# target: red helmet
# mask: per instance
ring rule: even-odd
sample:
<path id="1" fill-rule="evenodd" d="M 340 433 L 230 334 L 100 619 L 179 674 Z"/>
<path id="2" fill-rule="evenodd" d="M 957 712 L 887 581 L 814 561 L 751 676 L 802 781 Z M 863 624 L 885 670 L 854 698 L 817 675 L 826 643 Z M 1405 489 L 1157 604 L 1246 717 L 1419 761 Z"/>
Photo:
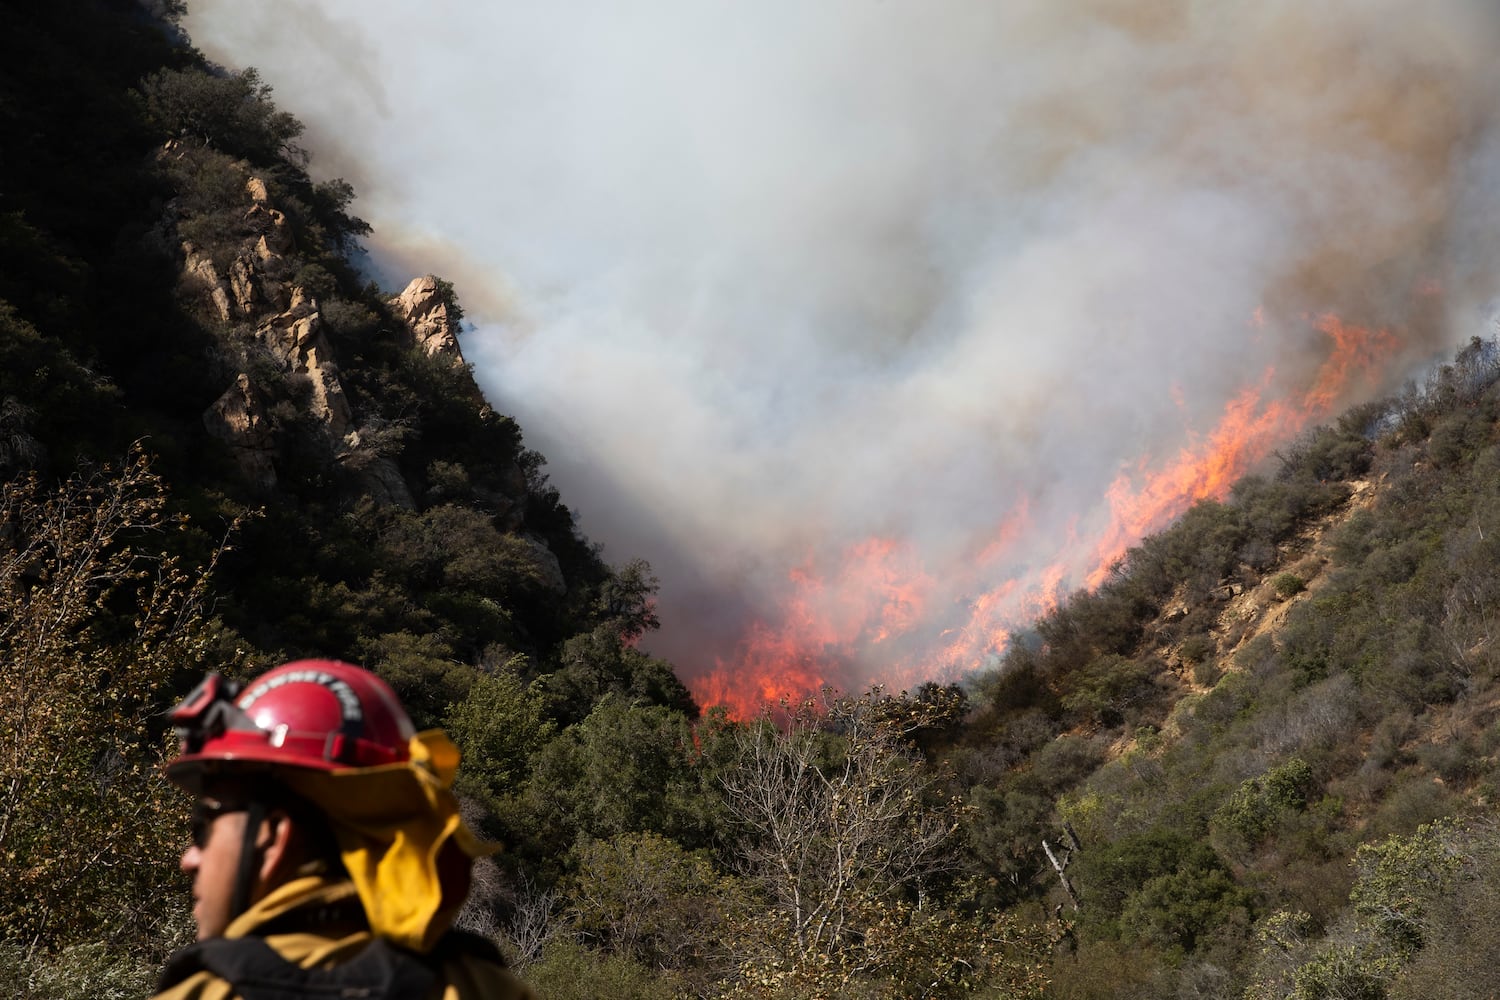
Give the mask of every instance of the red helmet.
<path id="1" fill-rule="evenodd" d="M 243 687 L 212 673 L 169 715 L 181 742 L 179 755 L 167 764 L 168 778 L 191 789 L 205 770 L 263 769 L 271 765 L 328 771 L 388 764 L 407 760 L 414 727 L 391 687 L 371 672 L 346 663 L 326 660 L 298 660 L 273 669 Z"/>

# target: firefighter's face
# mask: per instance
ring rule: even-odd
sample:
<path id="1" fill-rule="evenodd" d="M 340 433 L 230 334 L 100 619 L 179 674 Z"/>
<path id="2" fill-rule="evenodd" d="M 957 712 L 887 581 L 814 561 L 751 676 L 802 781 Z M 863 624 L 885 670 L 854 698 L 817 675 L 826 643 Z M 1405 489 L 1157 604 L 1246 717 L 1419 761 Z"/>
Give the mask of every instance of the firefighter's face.
<path id="1" fill-rule="evenodd" d="M 191 843 L 180 859 L 181 869 L 193 878 L 192 899 L 198 940 L 219 937 L 234 916 L 231 909 L 247 819 L 246 806 L 226 794 L 215 795 L 211 789 L 200 796 L 194 806 Z"/>

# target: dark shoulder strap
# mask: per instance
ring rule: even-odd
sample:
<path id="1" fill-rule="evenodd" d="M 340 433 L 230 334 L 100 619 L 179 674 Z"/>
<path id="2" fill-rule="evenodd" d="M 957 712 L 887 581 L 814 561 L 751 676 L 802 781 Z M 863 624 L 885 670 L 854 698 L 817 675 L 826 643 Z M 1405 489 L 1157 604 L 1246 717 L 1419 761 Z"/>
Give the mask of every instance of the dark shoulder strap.
<path id="1" fill-rule="evenodd" d="M 181 950 L 170 959 L 158 988 L 159 992 L 205 970 L 228 982 L 243 1000 L 318 1000 L 322 998 L 362 998 L 366 1000 L 403 1000 L 424 996 L 435 980 L 435 972 L 417 956 L 375 939 L 354 958 L 331 969 L 306 969 L 286 960 L 260 937 L 204 940 Z"/>

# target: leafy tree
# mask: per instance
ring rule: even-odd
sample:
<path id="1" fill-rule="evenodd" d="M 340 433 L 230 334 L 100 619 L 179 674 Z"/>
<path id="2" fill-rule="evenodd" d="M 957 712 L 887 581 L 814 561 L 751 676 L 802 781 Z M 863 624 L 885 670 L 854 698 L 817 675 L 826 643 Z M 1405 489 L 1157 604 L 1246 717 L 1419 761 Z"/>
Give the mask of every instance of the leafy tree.
<path id="1" fill-rule="evenodd" d="M 1177 831 L 1158 828 L 1143 833 L 1122 837 L 1111 843 L 1090 847 L 1078 856 L 1075 878 L 1085 905 L 1084 913 L 1093 919 L 1118 917 L 1128 898 L 1153 879 L 1182 869 L 1211 869 L 1220 865 L 1212 850 Z"/>
<path id="2" fill-rule="evenodd" d="M 477 677 L 463 701 L 449 706 L 446 716 L 447 730 L 464 755 L 459 778 L 460 790 L 494 805 L 519 791 L 530 776 L 532 758 L 553 736 L 554 725 L 544 717 L 544 701 L 518 676 L 517 658 L 500 669 Z"/>
<path id="3" fill-rule="evenodd" d="M 340 252 L 348 252 L 355 249 L 358 238 L 372 233 L 370 225 L 364 220 L 350 214 L 348 209 L 355 196 L 353 186 L 340 177 L 316 183 L 310 191 L 313 214 L 320 224 L 328 241 Z"/>
<path id="4" fill-rule="evenodd" d="M 1236 920 L 1248 929 L 1252 898 L 1250 892 L 1237 884 L 1228 870 L 1221 863 L 1192 866 L 1154 877 L 1131 896 L 1121 914 L 1119 923 L 1122 934 L 1128 939 L 1151 942 L 1171 955 L 1190 953 L 1219 926 Z"/>
<path id="5" fill-rule="evenodd" d="M 644 559 L 635 559 L 618 568 L 601 585 L 595 598 L 593 611 L 603 624 L 611 627 L 623 641 L 629 643 L 639 639 L 646 633 L 658 629 L 660 625 L 654 599 L 659 587 L 659 582 Z"/>
<path id="6" fill-rule="evenodd" d="M 698 814 L 685 793 L 695 787 L 693 771 L 696 753 L 691 725 L 684 715 L 661 706 L 630 704 L 616 696 L 606 696 L 584 720 L 567 728 L 535 755 L 532 780 L 510 823 L 543 838 L 542 845 L 551 854 L 567 848 L 581 835 L 601 840 L 631 832 L 656 832 L 687 844 L 702 840 Z"/>
<path id="7" fill-rule="evenodd" d="M 1309 789 L 1313 786 L 1312 769 L 1303 759 L 1295 757 L 1282 764 L 1272 768 L 1260 777 L 1246 780 L 1215 813 L 1212 822 L 1215 832 L 1232 835 L 1240 843 L 1252 847 L 1261 843 L 1268 837 L 1286 813 L 1306 809 Z"/>
<path id="8" fill-rule="evenodd" d="M 401 699 L 418 729 L 436 727 L 442 724 L 444 709 L 465 699 L 478 674 L 477 668 L 459 659 L 448 644 L 440 637 L 431 633 L 417 633 L 404 630 L 376 637 L 361 644 L 366 662 L 389 683 Z"/>
<path id="9" fill-rule="evenodd" d="M 719 874 L 705 856 L 688 853 L 672 841 L 652 832 L 624 833 L 607 840 L 584 839 L 574 849 L 576 872 L 567 881 L 574 925 L 587 942 L 650 967 L 672 970 L 693 982 L 700 991 L 732 971 L 736 958 L 727 948 L 728 923 L 744 906 L 743 894 L 733 880 Z"/>
<path id="10" fill-rule="evenodd" d="M 181 70 L 163 69 L 141 80 L 140 90 L 148 116 L 164 136 L 196 142 L 260 162 L 273 162 L 285 155 L 301 156 L 301 151 L 292 143 L 303 133 L 303 126 L 293 115 L 277 109 L 270 99 L 271 87 L 261 81 L 258 71 L 251 67 L 238 73 L 217 74 L 195 66 Z"/>
<path id="11" fill-rule="evenodd" d="M 380 541 L 382 554 L 410 585 L 426 589 L 449 588 L 503 596 L 518 590 L 545 585 L 545 567 L 539 563 L 538 547 L 515 535 L 503 533 L 484 512 L 470 508 L 444 504 L 419 513 L 391 512 L 389 525 L 382 533 Z"/>
<path id="12" fill-rule="evenodd" d="M 573 637 L 562 644 L 560 668 L 545 682 L 555 705 L 554 711 L 562 718 L 576 718 L 607 696 L 615 696 L 633 702 L 660 705 L 689 717 L 697 717 L 698 708 L 690 693 L 673 672 L 671 665 L 636 648 L 622 635 L 617 621 L 607 621 L 588 632 Z"/>
<path id="13" fill-rule="evenodd" d="M 9 875 L 0 886 L 0 936 L 51 945 L 82 942 L 104 930 L 123 938 L 152 933 L 160 919 L 153 904 L 164 871 L 170 870 L 182 805 L 158 775 L 162 714 L 173 696 L 173 681 L 196 670 L 214 643 L 214 630 L 203 614 L 206 575 L 194 575 L 176 559 L 155 555 L 154 539 L 168 527 L 165 488 L 139 452 L 120 468 L 79 474 L 54 491 L 30 475 L 0 487 L 0 658 L 6 665 L 0 680 L 0 852 Z M 118 905 L 100 908 L 99 899 L 117 900 Z"/>
<path id="14" fill-rule="evenodd" d="M 434 276 L 438 295 L 446 307 L 449 320 L 456 331 L 464 315 L 453 282 Z"/>

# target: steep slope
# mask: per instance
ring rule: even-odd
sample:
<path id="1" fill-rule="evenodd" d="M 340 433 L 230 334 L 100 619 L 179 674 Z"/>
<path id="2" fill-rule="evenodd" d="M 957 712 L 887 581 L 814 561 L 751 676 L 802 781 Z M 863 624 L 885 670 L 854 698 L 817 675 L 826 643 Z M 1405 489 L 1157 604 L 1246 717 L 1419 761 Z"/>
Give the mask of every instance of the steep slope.
<path id="1" fill-rule="evenodd" d="M 133 3 L 93 3 L 79 16 L 29 11 L 4 79 L 13 133 L 27 137 L 23 155 L 6 157 L 2 181 L 9 208 L 5 274 L 11 357 L 2 389 L 12 430 L 8 468 L 35 467 L 66 476 L 78 454 L 94 462 L 119 458 L 132 440 L 145 439 L 189 523 L 176 547 L 202 563 L 233 523 L 232 545 L 217 563 L 223 623 L 241 636 L 247 663 L 316 652 L 382 665 L 423 708 L 424 722 L 462 695 L 477 666 L 510 663 L 527 676 L 559 675 L 558 711 L 583 712 L 604 690 L 640 689 L 687 708 L 692 702 L 664 664 L 560 663 L 562 642 L 597 628 L 638 634 L 653 584 L 642 567 L 619 578 L 582 536 L 514 422 L 494 411 L 476 386 L 458 348 L 460 309 L 451 285 L 427 275 L 396 294 L 366 284 L 344 257 L 369 227 L 348 211 L 354 192 L 341 180 L 313 182 L 295 143 L 302 126 L 274 105 L 256 73 L 212 70 L 190 50 L 174 46 Z M 50 56 L 72 44 L 94 45 L 100 58 L 82 75 Z M 73 103 L 50 104 L 54 87 L 78 93 Z M 100 122 L 78 117 L 77 108 L 99 108 Z"/>
<path id="2" fill-rule="evenodd" d="M 0 55 L 0 283 L 0 560 L 3 576 L 0 784 L 0 847 L 17 874 L 0 898 L 0 970 L 15 956 L 108 939 L 131 954 L 127 978 L 182 930 L 180 911 L 145 907 L 173 877 L 180 804 L 154 771 L 165 743 L 163 711 L 207 668 L 241 676 L 297 655 L 340 657 L 376 668 L 403 693 L 419 726 L 439 723 L 484 678 L 529 681 L 551 724 L 580 718 L 611 691 L 695 715 L 696 708 L 667 665 L 631 648 L 653 623 L 654 578 L 640 562 L 612 568 L 577 526 L 518 427 L 484 399 L 461 355 L 461 306 L 447 282 L 423 275 L 403 289 L 380 289 L 360 276 L 346 257 L 369 227 L 348 211 L 354 193 L 342 180 L 314 181 L 296 144 L 300 123 L 275 105 L 255 73 L 214 68 L 132 0 L 87 0 L 14 10 Z M 86 905 L 99 897 L 134 900 L 118 913 Z"/>
<path id="3" fill-rule="evenodd" d="M 1077 594 L 1046 619 L 983 686 L 983 710 L 963 736 L 960 772 L 979 815 L 969 841 L 1003 899 L 1048 899 L 1073 913 L 1074 946 L 1053 964 L 1058 996 L 1240 995 L 1313 997 L 1314 983 L 1365 981 L 1376 995 L 1430 995 L 1421 976 L 1450 976 L 1456 951 L 1433 949 L 1421 974 L 1359 914 L 1379 887 L 1374 866 L 1439 849 L 1476 866 L 1493 846 L 1483 827 L 1494 795 L 1500 679 L 1491 639 L 1500 610 L 1493 569 L 1499 512 L 1494 485 L 1500 448 L 1500 349 L 1477 338 L 1419 388 L 1361 409 L 1299 443 L 1272 478 L 1242 480 L 1225 504 L 1200 504 L 1175 525 L 1132 550 L 1120 572 L 1098 592 Z M 1073 844 L 1066 863 L 1067 893 L 1041 846 Z M 1423 823 L 1448 821 L 1445 847 L 1429 846 Z M 1296 932 L 1261 951 L 1251 929 L 1274 935 Z M 1458 880 L 1472 906 L 1488 889 Z M 1411 882 L 1412 901 L 1429 898 Z"/>
<path id="4" fill-rule="evenodd" d="M 314 182 L 295 146 L 299 128 L 254 74 L 209 68 L 126 1 L 18 9 L 0 59 L 0 120 L 17 140 L 0 151 L 0 621 L 0 856 L 0 980 L 22 995 L 145 994 L 151 968 L 187 925 L 173 865 L 184 817 L 156 771 L 165 742 L 160 713 L 205 667 L 242 672 L 305 652 L 364 661 L 396 683 L 422 723 L 444 722 L 466 750 L 464 792 L 475 821 L 508 843 L 469 913 L 558 995 L 820 996 L 1003 995 L 1077 997 L 1483 996 L 1500 988 L 1485 963 L 1500 916 L 1492 809 L 1500 767 L 1500 666 L 1493 639 L 1500 616 L 1500 349 L 1477 338 L 1422 384 L 1306 435 L 1271 469 L 1137 545 L 1099 589 L 1074 595 L 1013 643 L 996 672 L 962 688 L 865 697 L 758 725 L 697 712 L 668 665 L 633 646 L 655 624 L 649 568 L 609 565 L 583 536 L 515 424 L 482 397 L 461 357 L 461 305 L 446 281 L 421 275 L 401 290 L 370 287 L 344 256 L 364 230 L 342 181 Z M 853 930 L 793 949 L 803 899 L 828 888 Z M 854 814 L 880 833 L 845 871 L 838 858 Z M 819 860 L 792 879 L 788 851 Z"/>

